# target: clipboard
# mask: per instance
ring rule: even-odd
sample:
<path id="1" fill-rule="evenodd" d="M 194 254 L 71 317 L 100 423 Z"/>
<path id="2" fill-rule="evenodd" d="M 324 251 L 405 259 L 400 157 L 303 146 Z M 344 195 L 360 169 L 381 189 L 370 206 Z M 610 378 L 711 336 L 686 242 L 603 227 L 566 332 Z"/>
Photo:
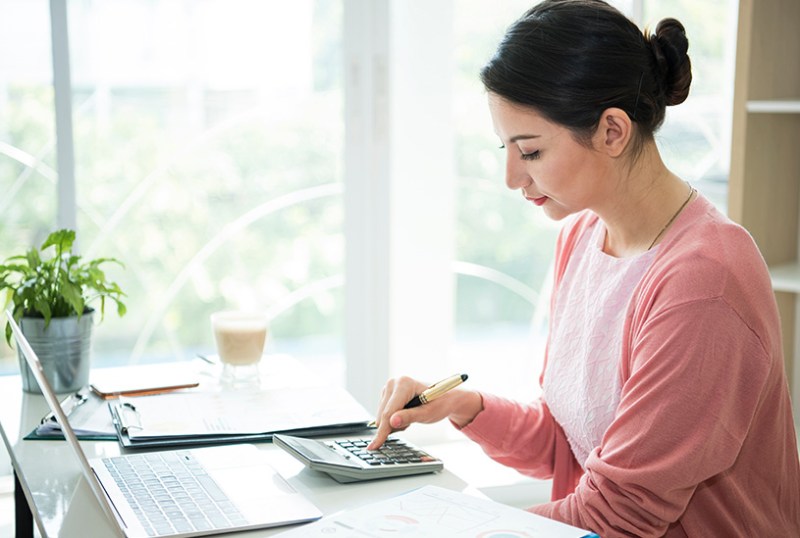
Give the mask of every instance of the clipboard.
<path id="1" fill-rule="evenodd" d="M 161 385 L 147 389 L 137 388 L 124 389 L 114 388 L 109 388 L 103 385 L 90 384 L 91 388 L 94 393 L 105 400 L 115 399 L 121 396 L 142 396 L 159 394 L 175 390 L 199 387 L 199 382 L 197 381 L 174 384 Z"/>
<path id="2" fill-rule="evenodd" d="M 108 404 L 119 443 L 126 448 L 186 446 L 248 442 L 270 442 L 275 433 L 304 437 L 341 434 L 367 431 L 371 416 L 348 392 L 338 387 L 307 387 L 257 390 L 253 391 L 207 392 L 189 391 L 137 397 L 122 397 Z"/>
<path id="3" fill-rule="evenodd" d="M 77 437 L 82 440 L 118 440 L 106 402 L 98 396 L 91 392 L 87 386 L 75 393 L 71 394 L 59 403 L 68 417 Z M 65 440 L 59 424 L 52 412 L 44 416 L 36 427 L 22 439 L 29 440 Z"/>

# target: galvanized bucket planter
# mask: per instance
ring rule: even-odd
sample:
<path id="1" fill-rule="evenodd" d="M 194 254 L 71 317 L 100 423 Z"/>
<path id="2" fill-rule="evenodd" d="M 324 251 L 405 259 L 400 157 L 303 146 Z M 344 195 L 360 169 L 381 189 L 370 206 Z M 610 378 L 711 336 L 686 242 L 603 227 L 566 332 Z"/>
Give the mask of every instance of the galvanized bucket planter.
<path id="1" fill-rule="evenodd" d="M 20 321 L 20 328 L 41 361 L 45 376 L 56 393 L 75 392 L 89 383 L 91 337 L 93 322 L 93 311 L 87 311 L 80 317 L 52 318 L 46 329 L 44 318 L 24 317 Z M 23 390 L 32 393 L 41 393 L 41 390 L 18 347 L 18 352 Z"/>

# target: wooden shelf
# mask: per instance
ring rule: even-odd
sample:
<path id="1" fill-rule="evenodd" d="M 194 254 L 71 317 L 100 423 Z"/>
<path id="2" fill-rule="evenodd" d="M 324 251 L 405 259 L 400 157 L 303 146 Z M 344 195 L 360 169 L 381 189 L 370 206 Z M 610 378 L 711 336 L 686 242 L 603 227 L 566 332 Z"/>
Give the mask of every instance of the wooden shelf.
<path id="1" fill-rule="evenodd" d="M 779 265 L 770 267 L 770 272 L 774 291 L 796 293 L 800 293 L 800 263 L 794 262 L 792 263 Z"/>
<path id="2" fill-rule="evenodd" d="M 782 99 L 777 100 L 751 100 L 746 103 L 746 111 L 753 113 L 790 113 L 788 114 L 800 113 L 800 100 Z"/>
<path id="3" fill-rule="evenodd" d="M 800 421 L 800 227 L 800 155 L 796 142 L 800 137 L 800 70 L 795 52 L 800 50 L 800 34 L 796 30 L 800 20 L 800 0 L 739 0 L 736 64 L 728 206 L 729 216 L 750 231 L 769 267 L 781 321 L 783 349 L 796 417 Z"/>

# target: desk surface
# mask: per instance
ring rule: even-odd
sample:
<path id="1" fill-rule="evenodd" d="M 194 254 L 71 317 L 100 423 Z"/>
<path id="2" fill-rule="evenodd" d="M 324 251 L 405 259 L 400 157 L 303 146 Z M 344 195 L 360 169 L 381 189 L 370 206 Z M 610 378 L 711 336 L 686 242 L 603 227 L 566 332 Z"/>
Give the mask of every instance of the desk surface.
<path id="1" fill-rule="evenodd" d="M 31 441 L 23 439 L 49 410 L 42 396 L 22 392 L 20 376 L 0 377 L 0 432 L 40 533 L 44 537 L 81 537 L 86 535 L 86 529 L 92 529 L 98 535 L 111 535 L 112 524 L 108 522 L 81 474 L 78 462 L 65 441 Z M 298 490 L 305 494 L 326 516 L 348 508 L 392 497 L 423 485 L 429 484 L 480 495 L 462 480 L 446 469 L 440 473 L 341 485 L 325 474 L 306 469 L 302 464 L 269 442 L 255 445 L 265 452 L 272 465 Z M 116 441 L 80 441 L 88 458 L 109 456 L 140 451 L 123 450 Z M 281 527 L 274 529 L 247 532 L 247 536 L 271 536 L 295 527 Z"/>

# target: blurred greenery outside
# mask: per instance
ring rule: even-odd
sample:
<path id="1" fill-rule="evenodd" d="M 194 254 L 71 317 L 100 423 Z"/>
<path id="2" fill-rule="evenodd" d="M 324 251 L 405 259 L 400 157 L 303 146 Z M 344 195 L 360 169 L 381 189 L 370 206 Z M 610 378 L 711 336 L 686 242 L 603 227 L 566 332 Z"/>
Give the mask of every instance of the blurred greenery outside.
<path id="1" fill-rule="evenodd" d="M 342 202 L 343 109 L 341 42 L 341 2 L 312 0 L 312 90 L 289 106 L 265 106 L 257 90 L 183 87 L 148 83 L 138 87 L 73 86 L 79 247 L 86 256 L 112 256 L 124 261 L 126 268 L 109 270 L 127 293 L 128 314 L 120 319 L 111 311 L 95 330 L 94 360 L 97 365 L 185 358 L 214 349 L 207 319 L 212 311 L 234 306 L 278 305 L 304 286 L 318 282 L 321 289 L 278 314 L 271 323 L 268 351 L 342 358 L 344 317 L 342 280 L 344 249 Z M 531 4 L 517 0 L 501 3 L 454 1 L 454 84 L 453 117 L 456 135 L 456 260 L 484 266 L 507 275 L 536 291 L 541 289 L 549 267 L 559 223 L 553 223 L 505 187 L 503 155 L 494 136 L 477 74 L 509 24 Z M 720 205 L 724 203 L 727 168 L 723 123 L 730 112 L 721 96 L 730 82 L 722 65 L 730 23 L 728 1 L 646 0 L 644 18 L 652 27 L 663 16 L 675 16 L 686 24 L 695 76 L 692 93 L 681 113 L 671 111 L 658 139 L 668 165 Z M 0 152 L 0 260 L 41 242 L 55 224 L 56 204 L 53 92 L 51 85 L 4 80 L 0 73 L 0 142 L 40 159 L 35 170 Z M 505 331 L 529 332 L 535 305 L 497 284 L 468 275 L 457 275 L 455 312 L 456 338 L 468 340 Z M 275 202 L 307 192 L 319 188 L 317 197 L 269 212 Z M 0 373 L 17 373 L 16 359 L 4 344 L 0 353 Z M 246 221 L 250 212 L 263 212 Z"/>

